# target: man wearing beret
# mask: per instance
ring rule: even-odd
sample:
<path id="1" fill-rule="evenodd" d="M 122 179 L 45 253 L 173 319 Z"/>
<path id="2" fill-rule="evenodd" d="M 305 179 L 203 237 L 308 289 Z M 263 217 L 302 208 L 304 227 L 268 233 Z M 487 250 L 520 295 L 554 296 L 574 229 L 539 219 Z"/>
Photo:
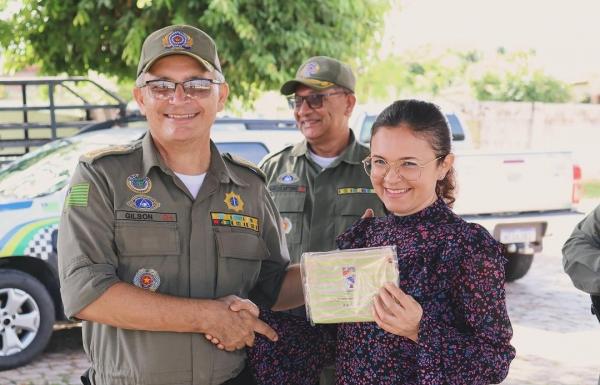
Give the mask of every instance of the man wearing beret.
<path id="1" fill-rule="evenodd" d="M 82 156 L 74 173 L 66 199 L 59 229 L 59 265 L 62 296 L 66 315 L 83 321 L 83 345 L 93 367 L 82 377 L 83 384 L 106 385 L 172 385 L 253 384 L 254 380 L 245 363 L 245 347 L 253 345 L 256 333 L 275 341 L 278 337 L 272 328 L 258 319 L 258 308 L 246 298 L 251 297 L 264 308 L 283 309 L 300 306 L 303 302 L 298 267 L 291 265 L 277 210 L 267 190 L 263 173 L 251 165 L 227 155 L 221 156 L 210 138 L 210 130 L 218 112 L 223 109 L 229 90 L 221 69 L 214 41 L 203 31 L 187 25 L 174 25 L 156 31 L 147 37 L 143 45 L 133 94 L 150 127 L 143 139 L 131 145 L 109 148 Z M 216 346 L 205 338 L 206 333 L 221 344 Z"/>

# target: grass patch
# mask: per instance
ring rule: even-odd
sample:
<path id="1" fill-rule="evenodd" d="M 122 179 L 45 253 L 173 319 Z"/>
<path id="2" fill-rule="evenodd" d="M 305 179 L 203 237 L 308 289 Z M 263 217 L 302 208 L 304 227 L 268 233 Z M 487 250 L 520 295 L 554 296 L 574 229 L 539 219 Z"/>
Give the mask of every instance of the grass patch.
<path id="1" fill-rule="evenodd" d="M 583 181 L 583 196 L 586 198 L 600 198 L 600 180 L 586 180 L 588 181 Z"/>

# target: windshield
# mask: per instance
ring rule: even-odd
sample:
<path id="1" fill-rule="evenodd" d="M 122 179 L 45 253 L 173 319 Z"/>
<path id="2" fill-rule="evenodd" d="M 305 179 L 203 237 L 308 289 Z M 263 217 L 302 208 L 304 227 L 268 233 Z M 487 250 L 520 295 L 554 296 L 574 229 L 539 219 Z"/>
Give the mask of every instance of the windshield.
<path id="1" fill-rule="evenodd" d="M 81 155 L 96 149 L 109 146 L 106 142 L 101 140 L 91 140 L 76 136 L 71 138 L 58 140 L 49 143 L 9 164 L 0 170 L 0 197 L 15 199 L 30 199 L 50 194 L 60 190 L 67 185 Z M 111 144 L 123 144 L 131 141 L 132 137 L 127 138 L 113 138 Z"/>

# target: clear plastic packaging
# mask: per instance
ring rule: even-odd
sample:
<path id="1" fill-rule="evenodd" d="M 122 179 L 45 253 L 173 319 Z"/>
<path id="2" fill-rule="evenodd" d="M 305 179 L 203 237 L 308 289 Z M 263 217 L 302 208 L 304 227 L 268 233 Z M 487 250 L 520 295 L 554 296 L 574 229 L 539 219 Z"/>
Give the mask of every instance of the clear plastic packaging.
<path id="1" fill-rule="evenodd" d="M 307 315 L 312 324 L 329 323 L 362 322 L 369 322 L 374 321 L 372 314 L 373 297 L 386 282 L 392 282 L 397 283 L 399 277 L 395 246 L 367 248 L 303 253 L 301 259 L 301 271 Z"/>

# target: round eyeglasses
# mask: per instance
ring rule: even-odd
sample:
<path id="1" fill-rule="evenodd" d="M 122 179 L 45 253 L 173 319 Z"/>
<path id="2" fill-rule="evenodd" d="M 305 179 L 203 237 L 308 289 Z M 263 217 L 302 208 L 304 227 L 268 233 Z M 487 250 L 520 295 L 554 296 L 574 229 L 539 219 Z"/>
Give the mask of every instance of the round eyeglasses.
<path id="1" fill-rule="evenodd" d="M 366 174 L 374 178 L 384 178 L 389 173 L 392 168 L 395 168 L 397 174 L 407 181 L 416 181 L 420 178 L 422 169 L 431 163 L 445 157 L 445 156 L 439 156 L 425 163 L 421 164 L 411 159 L 400 159 L 393 162 L 389 162 L 382 158 L 369 156 L 362 161 Z"/>
<path id="2" fill-rule="evenodd" d="M 152 97 L 158 100 L 171 100 L 175 94 L 177 85 L 181 85 L 186 98 L 195 99 L 205 98 L 211 94 L 213 84 L 222 84 L 224 81 L 213 79 L 198 78 L 182 82 L 176 82 L 160 79 L 146 81 L 141 87 L 147 87 L 149 90 Z"/>

